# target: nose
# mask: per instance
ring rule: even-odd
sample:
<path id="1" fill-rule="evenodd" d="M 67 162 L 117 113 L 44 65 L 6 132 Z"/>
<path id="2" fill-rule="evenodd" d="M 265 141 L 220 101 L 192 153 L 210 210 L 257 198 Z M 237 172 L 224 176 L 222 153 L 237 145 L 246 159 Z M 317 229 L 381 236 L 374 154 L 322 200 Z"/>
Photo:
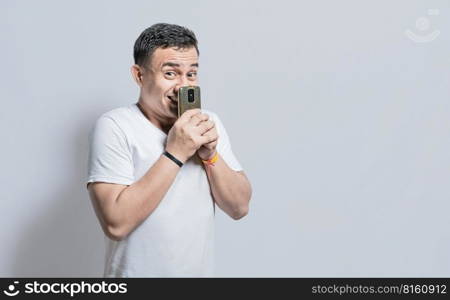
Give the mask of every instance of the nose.
<path id="1" fill-rule="evenodd" d="M 175 92 L 178 93 L 180 87 L 185 86 L 186 86 L 190 85 L 188 80 L 187 77 L 184 76 L 180 77 L 180 78 L 176 84 L 174 88 Z"/>

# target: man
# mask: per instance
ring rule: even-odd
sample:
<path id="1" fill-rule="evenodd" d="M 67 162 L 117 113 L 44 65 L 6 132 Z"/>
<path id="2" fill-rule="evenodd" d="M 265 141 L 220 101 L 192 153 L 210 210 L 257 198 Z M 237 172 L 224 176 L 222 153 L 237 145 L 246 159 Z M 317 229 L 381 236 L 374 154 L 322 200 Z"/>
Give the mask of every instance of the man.
<path id="1" fill-rule="evenodd" d="M 99 118 L 90 134 L 90 144 L 88 188 L 92 203 L 105 235 L 106 247 L 104 277 L 194 277 L 213 276 L 214 213 L 216 204 L 233 219 L 238 220 L 247 214 L 251 195 L 251 186 L 232 150 L 226 131 L 217 115 L 206 110 L 190 109 L 178 118 L 176 101 L 179 88 L 188 85 L 197 85 L 198 51 L 197 40 L 193 32 L 181 26 L 161 23 L 144 30 L 135 42 L 134 51 L 135 64 L 131 68 L 132 76 L 141 89 L 138 103 L 115 109 L 104 114 Z"/>

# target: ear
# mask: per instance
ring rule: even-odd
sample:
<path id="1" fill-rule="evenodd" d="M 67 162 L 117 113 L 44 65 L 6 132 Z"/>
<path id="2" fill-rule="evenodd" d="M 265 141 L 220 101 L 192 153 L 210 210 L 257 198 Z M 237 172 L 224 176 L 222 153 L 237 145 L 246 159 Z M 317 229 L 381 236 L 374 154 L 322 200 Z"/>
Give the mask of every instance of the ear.
<path id="1" fill-rule="evenodd" d="M 142 69 L 139 65 L 135 64 L 131 66 L 130 70 L 133 78 L 139 86 L 140 87 L 144 86 L 143 85 L 143 74 Z"/>

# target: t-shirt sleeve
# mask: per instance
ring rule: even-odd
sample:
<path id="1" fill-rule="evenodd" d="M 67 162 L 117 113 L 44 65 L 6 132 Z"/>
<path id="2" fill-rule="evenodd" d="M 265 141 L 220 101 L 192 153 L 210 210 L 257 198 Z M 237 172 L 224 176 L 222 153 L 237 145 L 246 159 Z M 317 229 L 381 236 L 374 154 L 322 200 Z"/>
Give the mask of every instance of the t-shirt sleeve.
<path id="1" fill-rule="evenodd" d="M 105 116 L 101 116 L 95 124 L 89 135 L 89 143 L 88 176 L 87 183 L 94 182 L 103 182 L 127 185 L 131 185 L 134 181 L 134 170 L 132 157 L 125 134 L 113 118 Z"/>
<path id="2" fill-rule="evenodd" d="M 242 171 L 243 169 L 239 162 L 233 153 L 228 135 L 224 126 L 217 114 L 212 113 L 213 120 L 214 120 L 219 137 L 218 141 L 217 150 L 229 167 L 235 171 Z"/>

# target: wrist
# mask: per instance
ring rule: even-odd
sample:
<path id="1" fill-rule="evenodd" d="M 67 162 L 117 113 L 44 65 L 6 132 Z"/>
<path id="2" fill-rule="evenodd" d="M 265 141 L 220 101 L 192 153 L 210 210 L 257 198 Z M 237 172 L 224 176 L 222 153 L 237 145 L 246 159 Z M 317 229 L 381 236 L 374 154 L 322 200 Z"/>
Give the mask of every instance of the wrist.
<path id="1" fill-rule="evenodd" d="M 169 147 L 167 147 L 163 150 L 166 152 L 167 152 L 179 161 L 184 164 L 188 159 L 188 158 L 183 155 L 182 155 L 180 151 L 176 151 L 176 149 L 173 149 Z"/>
<path id="2" fill-rule="evenodd" d="M 181 168 L 184 164 L 184 163 L 177 159 L 177 158 L 167 151 L 164 151 L 162 155 L 171 160 L 174 164 L 179 165 L 177 166 Z"/>
<path id="3" fill-rule="evenodd" d="M 205 159 L 201 157 L 199 158 L 201 158 L 203 163 L 207 165 L 213 165 L 213 167 L 216 162 L 217 162 L 219 155 L 217 151 L 215 151 L 206 159 Z"/>
<path id="4" fill-rule="evenodd" d="M 215 156 L 216 152 L 215 150 L 212 152 L 210 152 L 205 155 L 207 156 L 200 155 L 201 152 L 203 154 L 204 152 L 197 151 L 197 153 L 200 159 L 203 160 L 207 160 L 211 159 Z"/>

